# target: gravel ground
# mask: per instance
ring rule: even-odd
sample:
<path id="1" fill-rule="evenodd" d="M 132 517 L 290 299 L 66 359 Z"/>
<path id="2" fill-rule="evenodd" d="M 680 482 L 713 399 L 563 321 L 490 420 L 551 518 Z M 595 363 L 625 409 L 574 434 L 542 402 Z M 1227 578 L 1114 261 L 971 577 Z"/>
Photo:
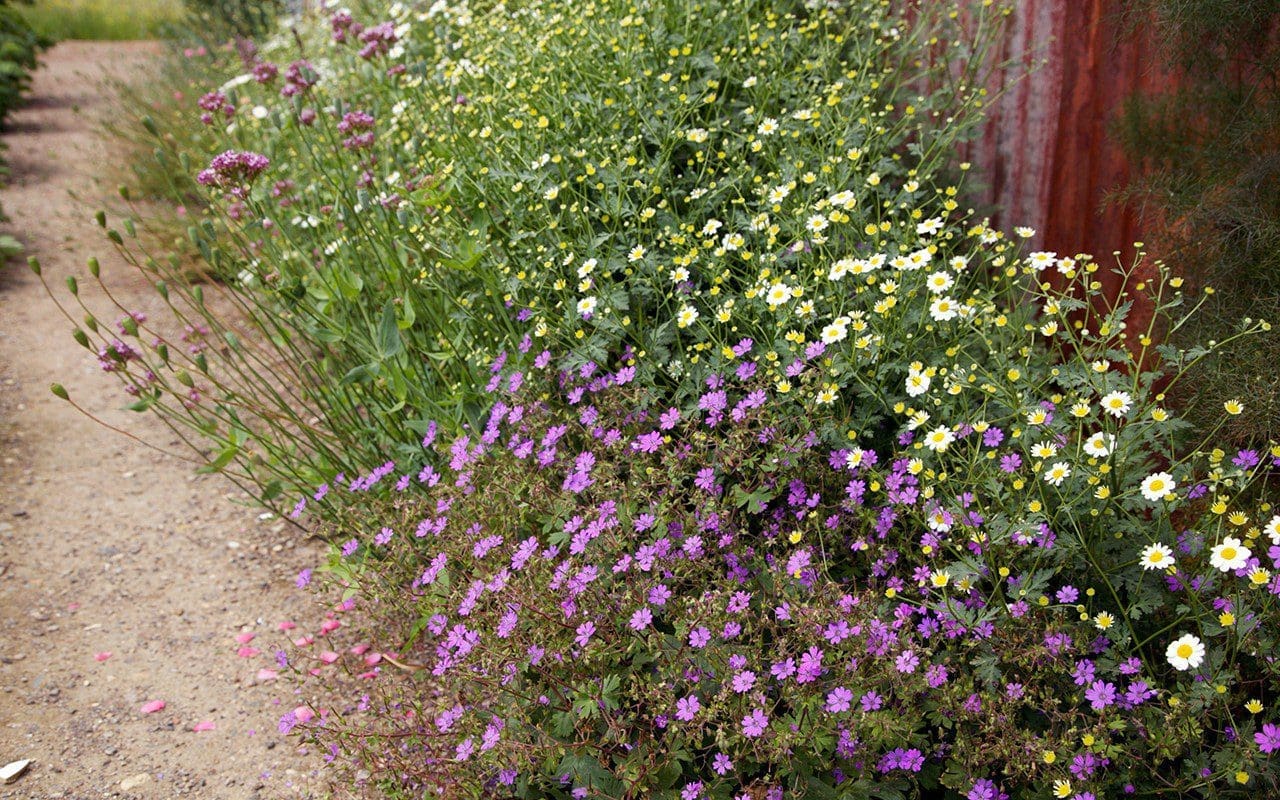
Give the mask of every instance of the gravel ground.
<path id="1" fill-rule="evenodd" d="M 262 520 L 231 484 L 218 477 L 195 477 L 190 465 L 101 427 L 49 393 L 48 384 L 59 381 L 92 413 L 153 443 L 180 451 L 176 439 L 154 419 L 123 410 L 128 397 L 69 336 L 69 326 L 25 265 L 0 267 L 0 764 L 31 758 L 27 773 L 0 788 L 0 798 L 252 798 L 324 796 L 316 789 L 321 759 L 304 753 L 275 730 L 281 713 L 301 702 L 291 684 L 258 678 L 284 636 L 279 623 L 319 619 L 319 611 L 292 583 L 292 576 L 318 559 L 315 546 L 276 519 Z M 3 134 L 13 175 L 0 200 L 12 220 L 4 226 L 40 258 L 51 286 L 62 289 L 66 275 L 78 274 L 91 307 L 105 308 L 105 300 L 91 291 L 83 264 L 97 254 L 112 292 L 130 308 L 160 309 L 159 300 L 141 276 L 115 258 L 91 215 L 110 192 L 93 178 L 112 153 L 96 122 L 114 100 L 99 87 L 102 75 L 141 76 L 157 50 L 153 44 L 69 42 L 50 50 L 36 78 L 31 100 Z M 160 711 L 142 713 L 144 703 L 165 701 Z"/>

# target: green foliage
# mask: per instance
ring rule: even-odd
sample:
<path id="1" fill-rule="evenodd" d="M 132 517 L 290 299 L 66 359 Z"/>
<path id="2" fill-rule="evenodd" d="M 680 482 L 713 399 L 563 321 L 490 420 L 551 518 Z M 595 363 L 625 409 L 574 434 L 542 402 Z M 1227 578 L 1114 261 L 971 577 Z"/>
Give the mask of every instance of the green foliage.
<path id="1" fill-rule="evenodd" d="M 48 46 L 51 42 L 33 31 L 20 14 L 7 0 L 0 0 L 0 126 L 4 125 L 10 114 L 21 102 L 31 83 L 31 72 L 37 68 L 37 57 L 40 51 Z M 22 245 L 10 236 L 0 237 L 0 264 L 22 251 Z M 6 177 L 9 173 L 7 167 L 0 160 L 0 177 Z M 4 213 L 0 209 L 0 219 L 5 219 Z"/>
<path id="2" fill-rule="evenodd" d="M 18 11 L 37 34 L 52 40 L 80 39 L 87 40 L 131 40 L 151 38 L 165 34 L 183 19 L 183 8 L 180 0 L 41 0 L 21 6 Z"/>
<path id="3" fill-rule="evenodd" d="M 213 40 L 220 36 L 256 37 L 268 33 L 285 7 L 285 0 L 183 0 L 188 12 L 188 25 L 192 31 L 197 31 Z"/>
<path id="4" fill-rule="evenodd" d="M 50 43 L 35 33 L 17 10 L 6 3 L 0 3 L 0 126 L 4 123 L 14 108 L 19 104 L 31 81 L 31 73 L 37 66 L 37 55 Z"/>
<path id="5" fill-rule="evenodd" d="M 1280 46 L 1274 34 L 1280 21 L 1280 7 L 1269 0 L 1145 0 L 1128 6 L 1131 24 L 1151 23 L 1164 68 L 1175 70 L 1173 89 L 1130 97 L 1114 129 L 1129 155 L 1142 166 L 1142 177 L 1119 194 L 1120 199 L 1140 205 L 1162 224 L 1161 254 L 1191 278 L 1218 291 L 1203 313 L 1174 335 L 1182 343 L 1227 338 L 1242 318 L 1280 319 L 1280 114 Z M 1190 377 L 1198 390 L 1187 394 L 1187 410 L 1197 423 L 1209 424 L 1227 399 L 1250 398 L 1244 413 L 1228 422 L 1227 432 L 1236 443 L 1263 442 L 1280 434 L 1280 349 L 1268 342 L 1218 352 Z"/>

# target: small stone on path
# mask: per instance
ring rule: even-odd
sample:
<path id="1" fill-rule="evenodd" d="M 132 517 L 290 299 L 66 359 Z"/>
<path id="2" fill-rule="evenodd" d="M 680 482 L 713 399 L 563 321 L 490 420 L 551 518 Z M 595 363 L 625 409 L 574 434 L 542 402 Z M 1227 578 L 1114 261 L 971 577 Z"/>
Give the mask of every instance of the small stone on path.
<path id="1" fill-rule="evenodd" d="M 150 782 L 151 778 L 149 773 L 139 773 L 122 780 L 119 786 L 122 791 L 130 791 L 138 788 Z"/>
<path id="2" fill-rule="evenodd" d="M 27 769 L 31 762 L 30 758 L 9 763 L 0 768 L 0 783 L 8 784 L 18 779 Z"/>

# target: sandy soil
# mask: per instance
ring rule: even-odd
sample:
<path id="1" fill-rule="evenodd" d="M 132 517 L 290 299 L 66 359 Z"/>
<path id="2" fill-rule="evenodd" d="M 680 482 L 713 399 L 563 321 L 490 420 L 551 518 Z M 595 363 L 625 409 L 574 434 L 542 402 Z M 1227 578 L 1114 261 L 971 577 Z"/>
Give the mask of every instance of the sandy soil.
<path id="1" fill-rule="evenodd" d="M 69 336 L 69 326 L 25 265 L 0 267 L 0 763 L 32 758 L 28 773 L 0 789 L 0 798 L 200 797 L 245 798 L 312 795 L 319 758 L 302 754 L 275 729 L 281 713 L 299 703 L 288 683 L 256 677 L 284 636 L 278 623 L 299 617 L 317 619 L 317 612 L 292 584 L 292 576 L 318 559 L 312 545 L 277 520 L 262 520 L 229 483 L 218 477 L 194 477 L 189 466 L 99 426 L 49 393 L 49 383 L 62 382 L 80 403 L 104 420 L 178 451 L 178 442 L 156 420 L 124 410 L 127 396 Z M 51 285 L 63 292 L 65 275 L 78 274 L 92 307 L 106 307 L 89 289 L 84 260 L 99 255 L 108 284 L 129 307 L 160 310 L 160 301 L 137 273 L 115 259 L 91 214 L 110 191 L 93 180 L 98 166 L 112 154 L 96 123 L 113 99 L 98 87 L 103 72 L 137 76 L 155 49 L 144 43 L 62 43 L 46 55 L 29 104 L 3 134 L 13 175 L 0 200 L 13 220 L 2 228 L 17 235 L 42 262 Z M 164 710 L 143 715 L 143 704 L 163 699 Z M 260 648 L 262 655 L 239 657 L 239 648 Z M 236 641 L 243 632 L 258 635 L 250 644 Z M 196 724 L 212 722 L 213 730 L 193 731 Z"/>

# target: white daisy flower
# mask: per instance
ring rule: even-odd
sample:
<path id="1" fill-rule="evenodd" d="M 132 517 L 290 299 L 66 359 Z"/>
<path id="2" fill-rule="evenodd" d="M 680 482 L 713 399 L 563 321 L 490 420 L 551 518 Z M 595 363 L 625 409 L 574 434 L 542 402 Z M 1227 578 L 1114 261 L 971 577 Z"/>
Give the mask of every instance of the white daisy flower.
<path id="1" fill-rule="evenodd" d="M 937 321 L 948 321 L 957 317 L 960 312 L 960 308 L 954 299 L 948 296 L 943 296 L 934 300 L 930 305 L 929 311 L 931 318 Z"/>
<path id="2" fill-rule="evenodd" d="M 1057 256 L 1056 252 L 1048 251 L 1031 252 L 1028 257 L 1028 262 L 1033 269 L 1038 272 L 1043 270 L 1055 264 Z"/>
<path id="3" fill-rule="evenodd" d="M 821 333 L 821 339 L 824 344 L 831 344 L 843 340 L 847 335 L 847 321 L 844 317 L 836 320 L 824 327 Z"/>
<path id="4" fill-rule="evenodd" d="M 1169 644 L 1166 651 L 1166 658 L 1173 667 L 1181 672 L 1198 667 L 1204 661 L 1205 647 L 1201 640 L 1192 634 L 1183 635 Z"/>
<path id="5" fill-rule="evenodd" d="M 1227 537 L 1211 550 L 1210 562 L 1212 566 L 1224 572 L 1232 571 L 1243 568 L 1252 554 L 1250 550 L 1236 537 Z"/>
<path id="6" fill-rule="evenodd" d="M 776 308 L 787 302 L 793 296 L 793 292 L 791 288 L 784 284 L 779 283 L 772 286 L 769 290 L 766 296 L 766 301 L 771 308 Z"/>
<path id="7" fill-rule="evenodd" d="M 922 373 L 913 372 L 908 375 L 906 382 L 906 393 L 910 396 L 914 397 L 925 393 L 930 386 L 931 380 L 928 376 Z"/>
<path id="8" fill-rule="evenodd" d="M 1175 561 L 1171 548 L 1159 542 L 1147 546 L 1142 552 L 1140 560 L 1143 570 L 1165 569 L 1174 565 Z"/>
<path id="9" fill-rule="evenodd" d="M 1054 486 L 1060 486 L 1065 479 L 1069 477 L 1072 473 L 1070 466 L 1067 462 L 1057 462 L 1052 465 L 1044 472 L 1043 477 L 1044 481 Z"/>
<path id="10" fill-rule="evenodd" d="M 1101 403 L 1104 411 L 1118 418 L 1124 417 L 1132 407 L 1132 398 L 1129 393 L 1121 391 L 1115 391 L 1104 395 L 1101 399 Z"/>
<path id="11" fill-rule="evenodd" d="M 1090 436 L 1083 444 L 1083 448 L 1086 453 L 1091 456 L 1101 458 L 1109 456 L 1114 449 L 1116 438 L 1114 435 L 1099 431 Z"/>
<path id="12" fill-rule="evenodd" d="M 829 280 L 835 281 L 841 279 L 848 274 L 854 263 L 852 259 L 845 258 L 837 261 L 831 266 L 828 275 Z"/>
<path id="13" fill-rule="evenodd" d="M 924 443 L 925 447 L 936 452 L 942 452 L 946 450 L 949 445 L 955 441 L 955 434 L 948 427 L 940 426 L 930 432 L 925 436 Z"/>
<path id="14" fill-rule="evenodd" d="M 829 202 L 834 206 L 840 207 L 848 210 L 853 208 L 856 204 L 856 196 L 850 191 L 844 190 L 833 195 L 829 198 Z"/>
<path id="15" fill-rule="evenodd" d="M 1280 545 L 1280 514 L 1272 517 L 1264 528 L 1264 532 L 1270 537 L 1273 544 Z"/>
<path id="16" fill-rule="evenodd" d="M 1057 455 L 1058 451 L 1057 445 L 1051 442 L 1046 441 L 1037 443 L 1031 448 L 1031 452 L 1034 457 L 1038 459 L 1048 459 Z"/>
<path id="17" fill-rule="evenodd" d="M 1152 502 L 1159 502 L 1176 488 L 1176 483 L 1171 475 L 1166 472 L 1158 472 L 1150 475 L 1143 480 L 1141 486 L 1141 493 L 1148 500 Z"/>
<path id="18" fill-rule="evenodd" d="M 943 272 L 930 273 L 926 280 L 926 285 L 929 292 L 936 294 L 944 292 L 954 284 L 954 280 L 951 275 Z"/>
<path id="19" fill-rule="evenodd" d="M 907 268 L 912 270 L 921 268 L 931 263 L 933 257 L 928 248 L 922 248 L 913 252 L 907 257 L 911 265 Z"/>
<path id="20" fill-rule="evenodd" d="M 944 221 L 940 218 L 934 217 L 917 224 L 917 235 L 922 236 L 932 236 L 942 229 Z"/>

